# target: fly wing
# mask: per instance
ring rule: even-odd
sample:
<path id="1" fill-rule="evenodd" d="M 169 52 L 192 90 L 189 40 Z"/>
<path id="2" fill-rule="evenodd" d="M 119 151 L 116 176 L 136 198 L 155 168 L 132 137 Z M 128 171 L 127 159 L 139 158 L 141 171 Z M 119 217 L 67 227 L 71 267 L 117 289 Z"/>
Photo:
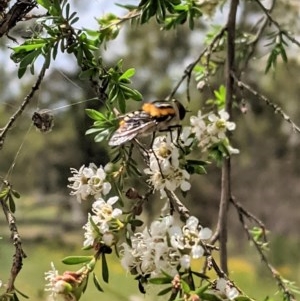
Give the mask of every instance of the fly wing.
<path id="1" fill-rule="evenodd" d="M 120 145 L 135 138 L 136 136 L 150 133 L 154 131 L 158 123 L 148 115 L 140 111 L 138 111 L 129 115 L 128 115 L 121 120 L 119 128 L 116 131 L 112 136 L 108 144 L 111 146 L 115 146 Z"/>

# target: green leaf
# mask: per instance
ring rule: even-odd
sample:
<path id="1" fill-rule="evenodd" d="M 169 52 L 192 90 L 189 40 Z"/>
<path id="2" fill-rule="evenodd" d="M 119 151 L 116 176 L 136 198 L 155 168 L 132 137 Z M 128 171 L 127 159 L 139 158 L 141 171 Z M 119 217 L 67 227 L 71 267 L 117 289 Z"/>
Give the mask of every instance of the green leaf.
<path id="1" fill-rule="evenodd" d="M 235 297 L 234 300 L 237 301 L 252 301 L 254 300 L 250 298 L 247 296 L 242 295 Z"/>
<path id="2" fill-rule="evenodd" d="M 91 256 L 70 256 L 66 257 L 61 261 L 65 264 L 69 265 L 73 265 L 85 263 L 89 262 L 95 257 Z"/>
<path id="3" fill-rule="evenodd" d="M 150 278 L 149 281 L 150 283 L 155 284 L 170 284 L 170 282 L 171 282 L 169 278 L 165 277 L 159 277 L 155 278 Z"/>
<path id="4" fill-rule="evenodd" d="M 194 271 L 191 271 L 191 273 L 202 279 L 209 279 L 209 275 L 208 277 L 206 274 Z"/>
<path id="5" fill-rule="evenodd" d="M 7 187 L 3 189 L 0 193 L 0 198 L 6 198 L 10 192 L 11 190 Z"/>
<path id="6" fill-rule="evenodd" d="M 94 137 L 94 141 L 96 142 L 100 142 L 104 140 L 109 136 L 111 131 L 107 129 L 108 130 L 104 130 L 102 131 Z"/>
<path id="7" fill-rule="evenodd" d="M 49 10 L 50 6 L 51 8 L 52 2 L 53 1 L 47 0 L 37 0 L 37 3 L 42 6 L 48 10 Z"/>
<path id="8" fill-rule="evenodd" d="M 285 63 L 287 63 L 288 59 L 284 48 L 283 44 L 281 44 L 279 45 L 280 49 L 280 53 L 282 58 Z"/>
<path id="9" fill-rule="evenodd" d="M 134 226 L 137 227 L 139 227 L 143 225 L 144 223 L 144 222 L 140 220 L 134 219 L 135 220 L 130 220 L 129 223 Z"/>
<path id="10" fill-rule="evenodd" d="M 14 293 L 12 297 L 11 299 L 11 297 L 7 299 L 3 299 L 6 301 L 6 300 L 19 301 L 19 299 L 16 293 Z"/>
<path id="11" fill-rule="evenodd" d="M 18 191 L 11 189 L 11 191 L 12 195 L 16 198 L 20 198 L 20 195 Z"/>
<path id="12" fill-rule="evenodd" d="M 212 284 L 208 283 L 205 285 L 204 285 L 196 290 L 195 293 L 196 294 L 199 296 L 201 296 L 201 294 L 205 292 L 210 286 Z"/>
<path id="13" fill-rule="evenodd" d="M 172 292 L 173 287 L 171 286 L 172 287 L 168 287 L 162 290 L 156 295 L 161 296 L 162 296 L 170 292 L 171 290 Z"/>
<path id="14" fill-rule="evenodd" d="M 27 54 L 21 61 L 19 66 L 18 75 L 20 79 L 25 73 L 27 69 L 28 64 L 29 65 L 33 66 L 33 64 L 39 54 L 41 53 L 40 50 L 36 50 L 38 51 L 33 51 Z"/>
<path id="15" fill-rule="evenodd" d="M 109 282 L 109 272 L 107 263 L 105 254 L 102 254 L 102 276 L 103 280 L 107 283 Z"/>
<path id="16" fill-rule="evenodd" d="M 135 69 L 133 68 L 131 68 L 127 70 L 119 77 L 119 80 L 125 79 L 129 79 L 130 78 L 135 74 Z"/>
<path id="17" fill-rule="evenodd" d="M 219 295 L 212 293 L 205 292 L 201 294 L 200 293 L 200 298 L 201 296 L 202 300 L 215 301 L 223 301 L 223 300 Z"/>
<path id="18" fill-rule="evenodd" d="M 102 131 L 102 129 L 96 128 L 92 128 L 88 129 L 85 133 L 85 135 L 91 135 L 89 134 L 99 133 L 97 132 Z"/>
<path id="19" fill-rule="evenodd" d="M 92 109 L 86 109 L 85 111 L 88 116 L 89 117 L 94 120 L 103 120 L 104 118 L 104 114 L 96 110 Z"/>
<path id="20" fill-rule="evenodd" d="M 122 113 L 124 114 L 126 111 L 126 104 L 125 100 L 124 93 L 123 94 L 121 89 L 118 94 L 118 105 L 121 112 Z"/>
<path id="21" fill-rule="evenodd" d="M 31 52 L 31 51 L 39 49 L 45 46 L 46 43 L 45 40 L 39 39 L 38 40 L 30 41 L 31 43 L 29 44 L 25 44 L 11 48 L 13 49 L 15 53 L 24 52 Z M 36 42 L 37 43 L 32 43 L 34 42 Z"/>
<path id="22" fill-rule="evenodd" d="M 161 269 L 162 274 L 166 276 L 165 277 L 169 278 L 170 280 L 171 281 L 172 281 L 174 277 L 167 273 L 166 271 L 162 270 Z"/>
<path id="23" fill-rule="evenodd" d="M 205 166 L 209 164 L 209 162 L 207 161 L 202 160 L 188 159 L 186 162 L 191 165 L 200 165 Z"/>
<path id="24" fill-rule="evenodd" d="M 95 274 L 94 272 L 93 274 L 93 281 L 95 285 L 95 287 L 96 287 L 98 291 L 103 292 L 104 292 L 104 291 L 100 285 L 99 281 L 96 275 Z"/>
<path id="25" fill-rule="evenodd" d="M 186 170 L 191 174 L 205 174 L 207 173 L 205 168 L 204 165 L 207 165 L 207 162 L 199 160 L 187 160 L 186 165 Z"/>
<path id="26" fill-rule="evenodd" d="M 136 90 L 129 87 L 124 84 L 120 83 L 119 87 L 122 91 L 124 94 L 126 99 L 131 98 L 137 101 L 138 101 L 142 100 L 142 96 L 139 91 Z"/>
<path id="27" fill-rule="evenodd" d="M 15 213 L 16 208 L 14 200 L 12 196 L 11 195 L 10 193 L 8 196 L 9 203 L 8 204 L 9 208 L 12 213 Z"/>
<path id="28" fill-rule="evenodd" d="M 187 282 L 182 279 L 180 281 L 183 291 L 188 294 L 191 290 L 189 284 Z"/>
<path id="29" fill-rule="evenodd" d="M 16 288 L 15 287 L 15 291 L 24 298 L 27 299 L 29 299 L 29 296 L 28 296 L 22 292 L 20 291 Z"/>
<path id="30" fill-rule="evenodd" d="M 18 78 L 21 79 L 25 73 L 27 69 L 28 68 L 19 68 L 18 71 Z"/>

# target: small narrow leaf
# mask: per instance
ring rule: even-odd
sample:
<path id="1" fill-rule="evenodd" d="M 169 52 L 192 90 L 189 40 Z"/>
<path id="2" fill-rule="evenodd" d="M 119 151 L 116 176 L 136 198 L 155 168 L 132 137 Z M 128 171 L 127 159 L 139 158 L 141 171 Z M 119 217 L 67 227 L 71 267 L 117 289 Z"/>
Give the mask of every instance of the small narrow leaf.
<path id="1" fill-rule="evenodd" d="M 93 273 L 93 281 L 95 285 L 95 287 L 96 287 L 98 291 L 103 292 L 104 292 L 104 291 L 100 285 L 99 281 L 96 275 Z"/>
<path id="2" fill-rule="evenodd" d="M 86 109 L 85 111 L 86 113 L 91 119 L 96 120 L 103 120 L 105 117 L 102 113 L 96 110 L 90 109 Z"/>
<path id="3" fill-rule="evenodd" d="M 10 191 L 10 189 L 8 188 L 4 188 L 0 193 L 0 198 L 4 198 L 7 197 L 7 196 Z"/>
<path id="4" fill-rule="evenodd" d="M 194 292 L 198 295 L 199 295 L 199 296 L 207 290 L 211 284 L 209 283 L 207 283 L 207 284 L 199 288 Z"/>
<path id="5" fill-rule="evenodd" d="M 202 273 L 194 271 L 192 271 L 190 272 L 200 278 L 204 279 L 208 279 L 210 278 L 206 275 Z"/>
<path id="6" fill-rule="evenodd" d="M 238 296 L 233 299 L 236 301 L 252 301 L 254 300 L 246 296 L 241 295 L 243 296 Z"/>
<path id="7" fill-rule="evenodd" d="M 136 227 L 139 227 L 143 225 L 145 223 L 143 221 L 135 219 L 136 220 L 133 220 L 129 221 L 130 224 Z"/>
<path id="8" fill-rule="evenodd" d="M 107 283 L 109 282 L 109 272 L 107 263 L 105 254 L 102 254 L 102 276 L 103 280 Z"/>
<path id="9" fill-rule="evenodd" d="M 24 298 L 29 299 L 29 296 L 26 295 L 22 292 L 15 288 L 15 291 Z"/>
<path id="10" fill-rule="evenodd" d="M 205 293 L 200 294 L 200 297 L 203 299 L 201 300 L 216 301 L 223 301 L 223 299 L 219 296 L 216 294 L 204 292 Z"/>
<path id="11" fill-rule="evenodd" d="M 160 291 L 157 295 L 160 296 L 164 295 L 170 292 L 171 290 L 172 292 L 172 286 L 170 287 L 168 287 Z"/>
<path id="12" fill-rule="evenodd" d="M 74 265 L 84 263 L 90 262 L 94 257 L 92 256 L 70 256 L 66 257 L 61 261 L 65 264 L 70 265 Z"/>
<path id="13" fill-rule="evenodd" d="M 48 10 L 49 10 L 49 9 L 52 4 L 53 3 L 49 0 L 37 0 L 37 3 L 42 6 Z"/>
<path id="14" fill-rule="evenodd" d="M 153 284 L 170 284 L 170 279 L 169 279 L 165 277 L 156 277 L 158 278 L 153 278 L 149 279 L 149 282 Z"/>
<path id="15" fill-rule="evenodd" d="M 181 279 L 181 282 L 180 280 L 182 288 L 184 292 L 188 294 L 191 290 L 189 285 L 188 284 L 188 283 Z"/>
<path id="16" fill-rule="evenodd" d="M 135 69 L 133 68 L 131 68 L 127 70 L 119 77 L 119 80 L 131 78 L 135 73 Z"/>
<path id="17" fill-rule="evenodd" d="M 8 197 L 9 203 L 9 208 L 12 213 L 15 213 L 16 208 L 15 203 L 12 196 L 11 195 L 10 193 Z"/>

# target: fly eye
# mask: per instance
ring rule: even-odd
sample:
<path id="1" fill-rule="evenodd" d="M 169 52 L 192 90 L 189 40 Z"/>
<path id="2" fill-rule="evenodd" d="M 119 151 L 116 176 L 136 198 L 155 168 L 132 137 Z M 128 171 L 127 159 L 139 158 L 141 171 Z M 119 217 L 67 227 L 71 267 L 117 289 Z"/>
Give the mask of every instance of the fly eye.
<path id="1" fill-rule="evenodd" d="M 51 110 L 45 109 L 41 110 L 40 110 L 33 113 L 32 118 L 32 119 L 34 126 L 42 132 L 46 133 L 51 131 L 54 124 L 54 118 L 52 113 Z"/>

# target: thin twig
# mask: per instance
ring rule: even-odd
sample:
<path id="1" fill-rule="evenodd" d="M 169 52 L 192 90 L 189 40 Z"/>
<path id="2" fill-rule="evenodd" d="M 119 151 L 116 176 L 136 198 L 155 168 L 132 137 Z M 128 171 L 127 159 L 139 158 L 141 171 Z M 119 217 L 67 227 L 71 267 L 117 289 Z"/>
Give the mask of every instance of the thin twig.
<path id="1" fill-rule="evenodd" d="M 36 82 L 32 87 L 30 92 L 29 93 L 24 99 L 22 103 L 16 112 L 12 115 L 10 119 L 4 128 L 3 127 L 0 133 L 0 150 L 3 148 L 4 142 L 7 134 L 9 130 L 14 124 L 18 117 L 20 117 L 22 113 L 25 109 L 32 99 L 36 91 L 38 90 L 43 79 L 44 78 L 47 67 L 47 63 L 45 62 L 41 69 L 40 73 Z"/>
<path id="2" fill-rule="evenodd" d="M 16 220 L 14 216 L 11 211 L 10 211 L 6 202 L 3 198 L 0 198 L 0 202 L 7 221 L 8 223 L 11 234 L 11 238 L 15 247 L 15 252 L 13 256 L 13 261 L 10 274 L 10 277 L 8 281 L 6 292 L 10 293 L 14 291 L 14 285 L 16 278 L 18 274 L 22 268 L 23 263 L 23 259 L 27 257 L 25 253 L 22 248 L 22 244 L 20 235 L 19 235 L 16 223 Z M 3 181 L 3 184 L 7 186 L 10 190 L 11 189 L 11 185 L 6 181 Z"/>
<path id="3" fill-rule="evenodd" d="M 248 227 L 244 219 L 244 217 L 250 218 L 249 217 L 249 216 L 244 209 L 234 201 L 232 197 L 232 202 L 237 210 L 239 217 L 239 219 L 248 238 L 254 245 L 261 258 L 262 261 L 266 266 L 276 281 L 279 288 L 283 293 L 285 297 L 285 299 L 283 300 L 296 301 L 295 297 L 293 294 L 286 285 L 280 274 L 269 262 L 262 248 L 260 243 L 252 236 Z M 253 215 L 251 215 L 250 214 L 251 218 L 253 218 Z M 264 231 L 264 227 L 262 230 Z M 255 220 L 259 221 L 258 219 Z"/>
<path id="4" fill-rule="evenodd" d="M 172 99 L 179 88 L 185 79 L 187 78 L 187 89 L 188 89 L 192 72 L 196 65 L 197 65 L 204 55 L 208 53 L 208 55 L 209 55 L 214 47 L 215 44 L 221 39 L 224 34 L 225 30 L 226 32 L 226 27 L 223 27 L 215 36 L 211 43 L 206 47 L 202 50 L 198 57 L 190 64 L 186 67 L 184 71 L 182 76 L 168 97 L 170 99 Z M 187 93 L 188 97 L 188 101 L 189 99 L 189 93 Z"/>
<path id="5" fill-rule="evenodd" d="M 119 18 L 114 22 L 113 22 L 106 26 L 100 28 L 100 31 L 104 31 L 109 28 L 111 27 L 118 26 L 125 22 L 129 20 L 133 20 L 133 19 L 138 17 L 141 16 L 141 11 L 137 10 L 139 9 L 135 9 L 129 12 L 125 15 L 121 17 L 117 17 Z"/>
<path id="6" fill-rule="evenodd" d="M 1 18 L 0 25 L 0 37 L 1 37 L 6 34 L 20 21 L 24 18 L 26 14 L 32 10 L 36 5 L 36 1 L 32 0 L 17 0 L 7 13 L 3 15 L 3 18 Z"/>
<path id="7" fill-rule="evenodd" d="M 268 16 L 264 15 L 260 25 L 254 37 L 247 44 L 247 45 L 250 49 L 248 52 L 246 57 L 244 61 L 245 63 L 243 68 L 241 69 L 245 69 L 253 55 L 257 45 L 265 29 L 268 24 L 269 18 L 268 20 Z M 272 11 L 275 6 L 275 0 L 272 0 L 270 7 L 268 10 L 269 14 Z"/>
<path id="8" fill-rule="evenodd" d="M 167 196 L 169 199 L 171 205 L 179 214 L 182 218 L 183 220 L 187 220 L 190 216 L 189 210 L 187 209 L 179 199 L 174 192 L 167 189 L 164 189 L 165 193 L 166 191 Z"/>
<path id="9" fill-rule="evenodd" d="M 258 218 L 253 214 L 244 208 L 239 202 L 235 200 L 235 197 L 231 196 L 230 201 L 242 214 L 250 220 L 254 221 L 257 225 L 263 229 L 265 229 L 265 224 Z"/>
<path id="10" fill-rule="evenodd" d="M 258 0 L 256 0 L 256 2 L 264 13 L 270 22 L 277 28 L 279 32 L 287 37 L 291 42 L 295 44 L 299 47 L 300 47 L 300 42 L 291 35 L 290 34 L 288 31 L 282 29 L 280 24 L 274 19 L 273 18 L 270 13 L 268 9 Z"/>
<path id="11" fill-rule="evenodd" d="M 242 89 L 245 89 L 259 99 L 263 101 L 269 106 L 273 109 L 273 111 L 281 116 L 285 121 L 289 123 L 294 131 L 300 133 L 300 127 L 295 124 L 290 117 L 290 116 L 286 114 L 280 106 L 274 103 L 265 96 L 261 94 L 255 90 L 247 84 L 242 81 L 238 79 L 234 72 L 230 72 L 232 76 L 236 82 L 238 87 Z"/>

